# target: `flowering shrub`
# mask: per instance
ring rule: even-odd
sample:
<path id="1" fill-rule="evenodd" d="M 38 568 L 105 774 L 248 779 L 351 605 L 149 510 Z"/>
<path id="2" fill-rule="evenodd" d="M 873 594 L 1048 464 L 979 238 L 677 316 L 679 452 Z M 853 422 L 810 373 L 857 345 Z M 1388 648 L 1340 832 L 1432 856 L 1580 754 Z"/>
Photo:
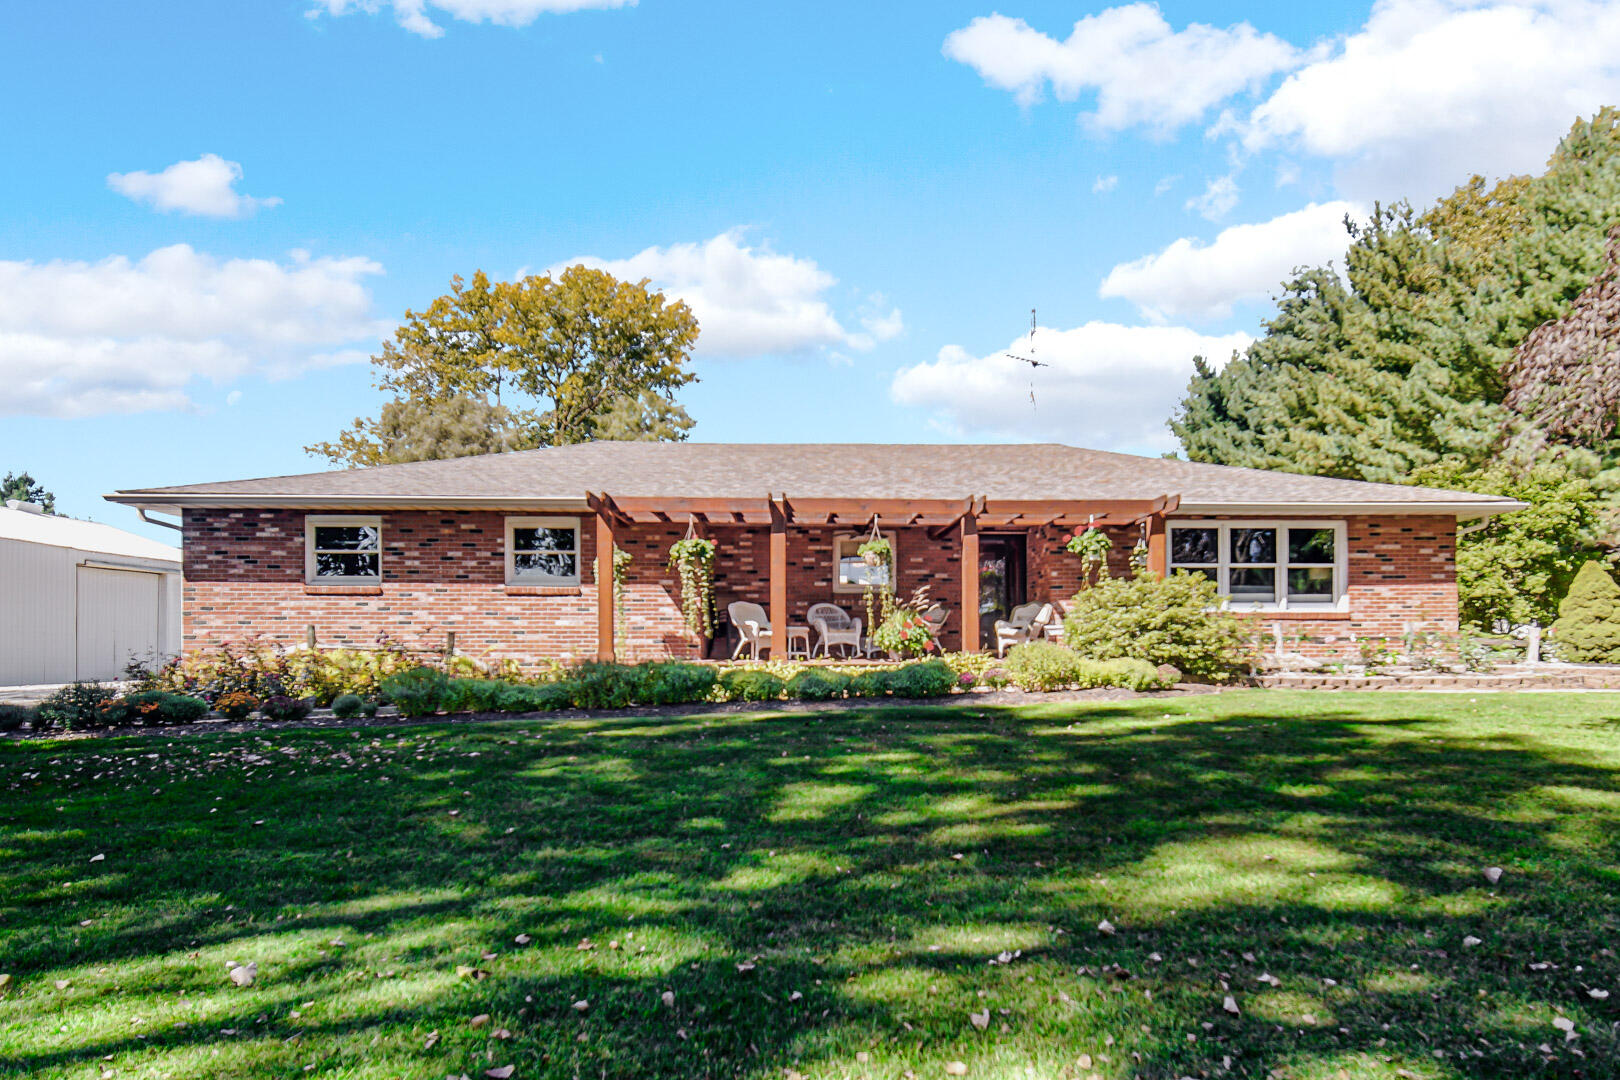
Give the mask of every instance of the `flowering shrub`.
<path id="1" fill-rule="evenodd" d="M 891 654 L 909 658 L 922 656 L 937 651 L 938 646 L 933 629 L 923 620 L 920 613 L 908 607 L 899 607 L 889 614 L 872 634 L 871 639 L 874 646 Z"/>
<path id="2" fill-rule="evenodd" d="M 242 720 L 258 708 L 259 700 L 245 691 L 228 691 L 214 698 L 213 707 L 223 716 L 231 720 Z"/>

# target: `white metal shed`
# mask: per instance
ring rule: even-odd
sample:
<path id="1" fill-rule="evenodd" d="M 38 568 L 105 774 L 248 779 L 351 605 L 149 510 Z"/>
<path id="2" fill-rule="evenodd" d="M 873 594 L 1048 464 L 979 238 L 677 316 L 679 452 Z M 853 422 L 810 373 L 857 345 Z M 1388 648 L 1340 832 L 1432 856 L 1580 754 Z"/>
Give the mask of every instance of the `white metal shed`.
<path id="1" fill-rule="evenodd" d="M 117 678 L 132 657 L 161 659 L 179 653 L 181 638 L 181 550 L 104 524 L 44 514 L 36 506 L 11 500 L 0 511 L 0 686 L 45 684 Z"/>

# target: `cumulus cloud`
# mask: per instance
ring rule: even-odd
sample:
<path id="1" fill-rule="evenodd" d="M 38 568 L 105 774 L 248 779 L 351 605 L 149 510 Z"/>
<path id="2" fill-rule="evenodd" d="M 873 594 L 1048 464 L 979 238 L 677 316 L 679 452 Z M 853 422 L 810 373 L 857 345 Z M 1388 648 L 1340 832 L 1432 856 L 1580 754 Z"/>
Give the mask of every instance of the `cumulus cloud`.
<path id="1" fill-rule="evenodd" d="M 1119 180 L 1118 175 L 1111 175 L 1103 176 L 1099 175 L 1094 181 L 1091 189 L 1094 194 L 1105 194 L 1111 192 L 1117 187 Z"/>
<path id="2" fill-rule="evenodd" d="M 1102 298 L 1126 298 L 1147 317 L 1158 322 L 1170 319 L 1223 319 L 1231 316 L 1233 304 L 1272 296 L 1295 267 L 1322 265 L 1332 259 L 1341 262 L 1349 241 L 1344 225 L 1345 216 L 1360 220 L 1369 212 L 1357 203 L 1334 201 L 1305 207 L 1264 222 L 1232 226 L 1223 230 L 1208 244 L 1193 238 L 1178 239 L 1159 252 L 1113 267 L 1098 290 Z"/>
<path id="3" fill-rule="evenodd" d="M 1496 175 L 1539 170 L 1556 141 L 1574 119 L 1620 99 L 1620 4 L 1590 0 L 1379 0 L 1364 28 L 1342 40 L 1330 53 L 1291 74 L 1237 127 L 1248 150 L 1289 146 L 1338 163 L 1339 189 L 1358 197 L 1425 196 L 1445 191 L 1473 172 Z"/>
<path id="4" fill-rule="evenodd" d="M 627 281 L 646 279 L 667 295 L 678 298 L 690 305 L 702 328 L 697 351 L 703 356 L 799 355 L 821 348 L 848 348 L 863 351 L 899 334 L 904 327 L 900 311 L 879 297 L 870 298 L 858 316 L 860 330 L 846 329 L 826 296 L 838 281 L 811 259 L 776 253 L 766 245 L 750 245 L 740 230 L 731 230 L 704 242 L 650 247 L 628 258 L 615 260 L 589 256 L 572 259 L 549 268 L 553 274 L 575 263 L 601 269 Z"/>
<path id="5" fill-rule="evenodd" d="M 373 14 L 386 8 L 391 10 L 400 26 L 423 37 L 436 38 L 443 36 L 445 30 L 427 13 L 431 9 L 458 20 L 473 23 L 488 22 L 498 26 L 519 27 L 528 25 L 543 14 L 560 14 L 592 9 L 612 9 L 635 5 L 636 0 L 316 0 L 316 5 L 307 14 L 313 18 L 323 15 L 340 16 L 356 11 Z"/>
<path id="6" fill-rule="evenodd" d="M 193 215 L 226 218 L 238 218 L 250 215 L 260 208 L 277 206 L 283 201 L 278 197 L 257 198 L 236 192 L 234 185 L 244 177 L 241 165 L 208 152 L 195 160 L 178 162 L 157 173 L 141 171 L 108 174 L 107 181 L 109 188 L 135 201 L 165 212 L 178 211 Z"/>
<path id="7" fill-rule="evenodd" d="M 1142 125 L 1165 133 L 1202 117 L 1209 108 L 1259 84 L 1265 78 L 1298 65 L 1302 53 L 1287 42 L 1242 22 L 1226 29 L 1193 23 L 1176 32 L 1153 3 L 1132 3 L 1079 19 L 1066 40 L 1058 40 L 1018 19 L 996 14 L 977 18 L 945 38 L 944 55 L 974 68 L 989 85 L 1012 92 L 1025 106 L 1040 100 L 1049 85 L 1054 98 L 1068 103 L 1089 92 L 1095 96 L 1095 109 L 1085 116 L 1102 131 Z"/>
<path id="8" fill-rule="evenodd" d="M 199 378 L 221 384 L 250 375 L 286 376 L 310 368 L 366 358 L 355 343 L 387 334 L 391 325 L 374 319 L 366 278 L 383 272 L 381 266 L 366 258 L 315 258 L 298 251 L 285 262 L 256 259 L 218 259 L 181 244 L 155 250 L 137 261 L 118 255 L 98 261 L 0 261 L 0 368 L 6 376 L 7 393 L 0 396 L 0 414 L 68 417 L 189 407 L 188 387 Z"/>
<path id="9" fill-rule="evenodd" d="M 1135 326 L 1093 321 L 1068 331 L 1040 330 L 1034 356 L 1048 366 L 1035 368 L 1005 353 L 1030 354 L 1029 338 L 1019 339 L 1005 349 L 980 358 L 953 344 L 942 348 L 935 359 L 901 369 L 891 384 L 891 398 L 899 404 L 927 409 L 951 432 L 1023 439 L 1049 439 L 1098 448 L 1155 452 L 1171 448 L 1174 441 L 1163 423 L 1179 400 L 1192 373 L 1192 357 L 1203 354 L 1219 366 L 1235 350 L 1245 348 L 1253 339 L 1242 333 L 1208 337 L 1185 327 Z"/>

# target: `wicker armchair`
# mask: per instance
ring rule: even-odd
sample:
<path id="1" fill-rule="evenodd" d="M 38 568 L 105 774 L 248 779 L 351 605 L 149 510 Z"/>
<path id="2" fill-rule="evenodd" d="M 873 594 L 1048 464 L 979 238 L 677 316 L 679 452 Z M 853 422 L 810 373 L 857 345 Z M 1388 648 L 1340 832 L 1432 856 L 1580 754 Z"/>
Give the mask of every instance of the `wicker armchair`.
<path id="1" fill-rule="evenodd" d="M 809 608 L 807 618 L 810 626 L 817 631 L 818 637 L 812 656 L 819 650 L 823 656 L 829 656 L 831 647 L 841 645 L 849 647 L 856 656 L 862 651 L 862 621 L 849 615 L 838 606 L 828 603 L 816 603 Z"/>
<path id="2" fill-rule="evenodd" d="M 727 609 L 730 622 L 737 630 L 740 638 L 731 658 L 736 659 L 746 646 L 749 650 L 751 659 L 758 660 L 762 649 L 771 649 L 773 645 L 773 634 L 768 615 L 763 607 L 751 602 L 737 601 L 729 604 Z"/>

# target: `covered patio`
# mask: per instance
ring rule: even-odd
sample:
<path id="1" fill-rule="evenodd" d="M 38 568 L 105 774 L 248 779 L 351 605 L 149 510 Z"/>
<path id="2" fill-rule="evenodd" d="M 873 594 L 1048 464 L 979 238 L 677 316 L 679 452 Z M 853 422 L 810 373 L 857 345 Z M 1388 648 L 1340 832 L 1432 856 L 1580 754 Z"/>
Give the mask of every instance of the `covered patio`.
<path id="1" fill-rule="evenodd" d="M 1061 550 L 1064 534 L 1089 526 L 1104 529 L 1114 541 L 1110 572 L 1128 573 L 1128 553 L 1140 539 L 1146 546 L 1146 567 L 1161 574 L 1167 571 L 1166 519 L 1179 505 L 1179 495 L 1137 499 L 1016 500 L 969 494 L 960 499 L 795 498 L 783 493 L 751 498 L 647 497 L 588 491 L 585 501 L 595 517 L 595 597 L 598 659 L 616 660 L 614 551 L 629 538 L 650 529 L 685 528 L 715 541 L 714 604 L 718 615 L 735 599 L 759 603 L 777 634 L 772 640 L 787 654 L 786 628 L 804 625 L 810 604 L 831 603 L 858 614 L 865 588 L 841 582 L 839 564 L 854 543 L 874 530 L 893 539 L 892 571 L 894 595 L 903 601 L 918 585 L 928 585 L 930 598 L 952 612 L 942 635 L 943 647 L 973 652 L 989 646 L 980 617 L 992 618 L 1014 602 L 1063 603 L 1079 586 L 1079 559 Z"/>

